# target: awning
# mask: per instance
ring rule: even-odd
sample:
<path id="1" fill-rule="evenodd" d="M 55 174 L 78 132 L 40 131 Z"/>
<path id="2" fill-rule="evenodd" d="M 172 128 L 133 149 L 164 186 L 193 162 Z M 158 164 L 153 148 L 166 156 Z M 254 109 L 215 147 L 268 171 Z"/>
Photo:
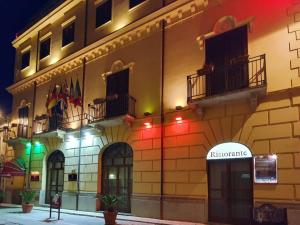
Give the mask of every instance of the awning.
<path id="1" fill-rule="evenodd" d="M 25 170 L 18 165 L 12 162 L 5 162 L 4 166 L 1 170 L 0 168 L 0 177 L 4 177 L 19 176 L 24 176 L 25 174 Z"/>

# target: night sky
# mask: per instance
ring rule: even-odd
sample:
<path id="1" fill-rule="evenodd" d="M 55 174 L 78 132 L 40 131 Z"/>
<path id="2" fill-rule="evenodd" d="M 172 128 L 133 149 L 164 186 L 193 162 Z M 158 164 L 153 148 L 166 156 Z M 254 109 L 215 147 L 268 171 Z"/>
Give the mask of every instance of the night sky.
<path id="1" fill-rule="evenodd" d="M 13 83 L 13 77 L 15 53 L 14 49 L 11 44 L 11 41 L 14 40 L 16 34 L 29 24 L 30 24 L 33 19 L 37 17 L 44 8 L 51 2 L 54 2 L 58 0 L 11 0 L 7 1 L 0 1 L 1 14 L 0 15 L 1 28 L 0 41 L 0 111 L 10 114 L 11 110 L 12 96 L 4 89 Z"/>

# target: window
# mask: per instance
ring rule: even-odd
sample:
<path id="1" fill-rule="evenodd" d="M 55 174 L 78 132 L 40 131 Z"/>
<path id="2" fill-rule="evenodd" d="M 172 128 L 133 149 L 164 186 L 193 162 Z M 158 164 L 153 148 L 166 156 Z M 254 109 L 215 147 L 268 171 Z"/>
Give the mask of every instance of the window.
<path id="1" fill-rule="evenodd" d="M 21 63 L 21 69 L 23 69 L 29 66 L 30 62 L 30 50 L 27 51 L 23 53 L 22 52 Z"/>
<path id="2" fill-rule="evenodd" d="M 129 7 L 130 9 L 144 2 L 145 1 L 147 0 L 129 0 Z"/>
<path id="3" fill-rule="evenodd" d="M 40 59 L 42 59 L 49 55 L 50 55 L 50 48 L 51 42 L 51 38 L 49 37 L 50 38 L 46 38 L 46 39 L 41 41 L 40 46 Z"/>
<path id="4" fill-rule="evenodd" d="M 109 1 L 106 1 L 97 7 L 96 12 L 96 27 L 98 27 L 102 25 L 111 20 L 112 14 L 112 0 L 107 0 Z"/>
<path id="5" fill-rule="evenodd" d="M 62 47 L 67 45 L 72 42 L 74 42 L 75 26 L 75 22 L 72 22 L 72 23 L 68 25 L 63 28 L 62 39 Z"/>

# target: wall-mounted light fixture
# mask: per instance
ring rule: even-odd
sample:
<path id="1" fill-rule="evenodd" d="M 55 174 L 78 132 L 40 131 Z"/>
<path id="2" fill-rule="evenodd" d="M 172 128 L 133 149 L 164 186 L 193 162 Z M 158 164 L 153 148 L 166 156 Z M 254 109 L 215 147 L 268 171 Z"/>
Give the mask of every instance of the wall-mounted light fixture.
<path id="1" fill-rule="evenodd" d="M 177 110 L 182 110 L 184 108 L 180 105 L 178 105 L 174 108 Z"/>
<path id="2" fill-rule="evenodd" d="M 32 171 L 30 175 L 31 175 L 30 180 L 33 181 L 39 181 L 39 177 L 40 175 L 39 171 Z"/>
<path id="3" fill-rule="evenodd" d="M 147 117 L 153 115 L 149 112 L 144 112 L 144 116 Z"/>

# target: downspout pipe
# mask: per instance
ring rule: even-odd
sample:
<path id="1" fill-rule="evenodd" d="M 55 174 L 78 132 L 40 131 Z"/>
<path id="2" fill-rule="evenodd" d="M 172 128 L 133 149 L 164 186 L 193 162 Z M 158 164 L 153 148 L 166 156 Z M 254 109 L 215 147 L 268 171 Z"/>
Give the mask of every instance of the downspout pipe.
<path id="1" fill-rule="evenodd" d="M 81 163 L 81 159 L 82 139 L 82 131 L 84 116 L 84 104 L 85 88 L 85 84 L 86 64 L 86 58 L 84 57 L 82 61 L 83 67 L 82 94 L 82 103 L 80 119 L 80 125 L 79 138 L 78 161 L 77 180 L 77 185 L 76 204 L 76 210 L 79 210 L 79 204 L 80 186 L 80 175 L 81 171 L 80 167 Z M 87 25 L 88 11 L 88 0 L 86 0 L 85 3 L 85 11 L 84 30 L 84 40 L 83 42 L 84 48 L 87 44 L 87 29 L 88 23 Z"/>
<path id="2" fill-rule="evenodd" d="M 34 82 L 33 95 L 32 113 L 32 119 L 31 132 L 30 143 L 31 143 L 29 155 L 28 170 L 27 179 L 26 188 L 29 189 L 31 188 L 30 179 L 31 181 L 31 163 L 32 159 L 33 141 L 33 135 L 34 119 L 35 113 L 36 95 L 37 83 L 36 81 Z"/>
<path id="3" fill-rule="evenodd" d="M 164 191 L 163 193 L 164 175 L 164 124 L 165 120 L 164 115 L 164 79 L 165 73 L 164 75 L 165 67 L 165 63 L 164 65 L 165 57 L 165 20 L 164 20 L 160 23 L 162 23 L 162 39 L 161 58 L 161 94 L 160 98 L 161 106 L 160 104 L 161 111 L 160 109 L 160 114 L 161 122 L 160 120 L 161 126 L 161 145 L 160 168 L 161 174 L 160 179 L 161 177 L 160 184 L 160 219 L 164 219 L 164 209 L 163 200 Z"/>
<path id="4" fill-rule="evenodd" d="M 84 117 L 84 108 L 85 90 L 85 86 L 86 68 L 86 59 L 84 56 L 83 61 L 83 67 L 82 88 L 82 103 L 80 119 L 79 138 L 78 158 L 78 166 L 77 181 L 77 185 L 76 204 L 76 210 L 79 210 L 79 204 L 80 186 L 80 175 L 81 171 L 80 167 L 81 163 L 81 158 L 82 140 L 82 132 Z"/>

